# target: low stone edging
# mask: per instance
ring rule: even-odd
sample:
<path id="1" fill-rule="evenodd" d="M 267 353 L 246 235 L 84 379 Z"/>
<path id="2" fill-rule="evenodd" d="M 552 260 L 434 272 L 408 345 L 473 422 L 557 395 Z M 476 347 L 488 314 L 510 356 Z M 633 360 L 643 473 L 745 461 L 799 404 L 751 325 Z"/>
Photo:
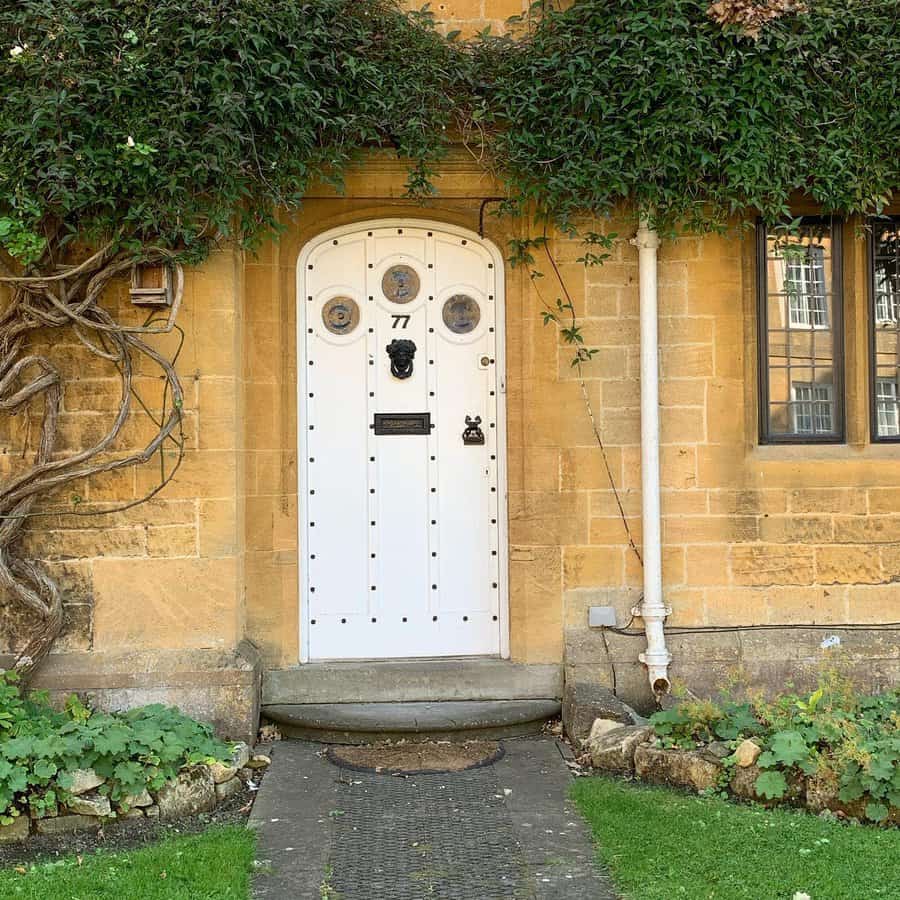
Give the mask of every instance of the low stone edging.
<path id="1" fill-rule="evenodd" d="M 108 797 L 96 791 L 107 780 L 90 769 L 72 771 L 75 782 L 69 792 L 72 796 L 67 804 L 50 813 L 21 814 L 10 825 L 0 826 L 0 844 L 25 841 L 33 835 L 52 835 L 106 827 L 119 822 L 145 818 L 149 819 L 172 820 L 213 810 L 218 805 L 243 790 L 246 784 L 257 772 L 270 764 L 270 758 L 263 754 L 252 754 L 248 744 L 238 743 L 229 763 L 200 764 L 182 769 L 177 778 L 155 792 L 145 790 L 120 804 L 128 809 L 114 809 Z"/>
<path id="2" fill-rule="evenodd" d="M 828 811 L 840 817 L 864 820 L 865 800 L 844 803 L 839 799 L 837 786 L 815 776 L 788 775 L 788 795 L 783 798 L 771 800 L 756 794 L 755 783 L 762 771 L 755 763 L 762 749 L 751 740 L 744 741 L 733 751 L 723 742 L 716 742 L 695 750 L 668 749 L 657 746 L 653 726 L 623 726 L 619 723 L 597 720 L 584 746 L 595 769 L 616 774 L 633 776 L 645 782 L 670 785 L 688 789 L 698 793 L 723 787 L 722 780 L 726 773 L 725 758 L 734 755 L 734 764 L 726 787 L 734 797 L 768 806 L 784 805 L 805 806 L 811 813 L 819 814 Z M 900 825 L 900 808 L 891 807 L 888 819 L 889 824 Z"/>

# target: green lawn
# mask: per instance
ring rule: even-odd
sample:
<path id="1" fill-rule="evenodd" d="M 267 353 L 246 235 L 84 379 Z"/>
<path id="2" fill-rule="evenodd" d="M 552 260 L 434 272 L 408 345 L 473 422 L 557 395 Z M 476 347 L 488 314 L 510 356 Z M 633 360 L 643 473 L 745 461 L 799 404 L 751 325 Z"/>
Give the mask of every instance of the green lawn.
<path id="1" fill-rule="evenodd" d="M 676 898 L 721 898 L 725 900 L 790 900 L 796 892 L 805 892 L 814 900 L 871 900 L 875 898 L 900 898 L 900 831 L 843 825 L 822 820 L 798 810 L 767 810 L 599 777 L 577 779 L 572 795 L 591 825 L 602 861 L 608 866 L 623 896 L 637 900 L 672 900 Z"/>
<path id="2" fill-rule="evenodd" d="M 253 834 L 246 828 L 231 826 L 214 828 L 202 834 L 169 838 L 157 844 L 126 852 L 101 852 L 85 856 L 81 864 L 74 858 L 28 865 L 24 874 L 7 869 L 0 872 L 0 898 L 7 900 L 120 900 L 247 900 L 255 843 Z"/>

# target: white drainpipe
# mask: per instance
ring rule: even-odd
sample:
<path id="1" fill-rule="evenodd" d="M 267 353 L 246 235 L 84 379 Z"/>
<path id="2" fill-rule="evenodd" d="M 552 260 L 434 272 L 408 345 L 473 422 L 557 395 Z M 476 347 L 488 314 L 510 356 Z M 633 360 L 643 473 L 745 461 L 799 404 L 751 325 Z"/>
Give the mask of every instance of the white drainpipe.
<path id="1" fill-rule="evenodd" d="M 660 474 L 658 311 L 657 254 L 659 239 L 656 230 L 650 227 L 646 217 L 642 217 L 636 238 L 632 242 L 639 250 L 640 342 L 641 432 L 643 602 L 633 612 L 643 619 L 647 644 L 646 651 L 638 656 L 647 667 L 650 684 L 655 695 L 659 696 L 669 691 L 668 666 L 671 660 L 665 641 L 664 621 L 671 612 L 664 604 L 662 594 Z"/>

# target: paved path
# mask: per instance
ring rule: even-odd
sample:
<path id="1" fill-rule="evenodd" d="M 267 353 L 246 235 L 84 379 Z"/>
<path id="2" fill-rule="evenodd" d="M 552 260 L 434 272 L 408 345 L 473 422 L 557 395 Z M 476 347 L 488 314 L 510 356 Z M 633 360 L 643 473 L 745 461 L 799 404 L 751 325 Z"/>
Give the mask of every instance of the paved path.
<path id="1" fill-rule="evenodd" d="M 400 777 L 342 770 L 325 760 L 322 745 L 285 741 L 275 746 L 271 766 L 254 805 L 251 824 L 258 829 L 261 870 L 254 880 L 254 896 L 263 900 L 479 900 L 615 900 L 611 882 L 596 870 L 589 831 L 566 797 L 571 779 L 555 739 L 520 739 L 505 742 L 506 755 L 493 765 L 454 774 L 436 774 Z"/>

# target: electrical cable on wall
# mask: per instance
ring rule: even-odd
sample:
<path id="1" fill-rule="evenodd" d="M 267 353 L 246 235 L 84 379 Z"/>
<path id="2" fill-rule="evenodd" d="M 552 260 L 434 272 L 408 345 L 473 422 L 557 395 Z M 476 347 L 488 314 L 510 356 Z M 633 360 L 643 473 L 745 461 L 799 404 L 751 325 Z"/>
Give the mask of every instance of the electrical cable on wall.
<path id="1" fill-rule="evenodd" d="M 715 626 L 667 626 L 667 634 L 676 635 L 716 633 L 732 633 L 752 631 L 807 630 L 837 631 L 848 630 L 896 631 L 900 629 L 900 622 L 891 622 L 887 623 L 805 624 L 792 623 Z M 602 631 L 626 637 L 644 637 L 643 630 L 629 630 L 634 617 L 628 623 L 624 628 L 609 626 L 601 626 Z"/>

